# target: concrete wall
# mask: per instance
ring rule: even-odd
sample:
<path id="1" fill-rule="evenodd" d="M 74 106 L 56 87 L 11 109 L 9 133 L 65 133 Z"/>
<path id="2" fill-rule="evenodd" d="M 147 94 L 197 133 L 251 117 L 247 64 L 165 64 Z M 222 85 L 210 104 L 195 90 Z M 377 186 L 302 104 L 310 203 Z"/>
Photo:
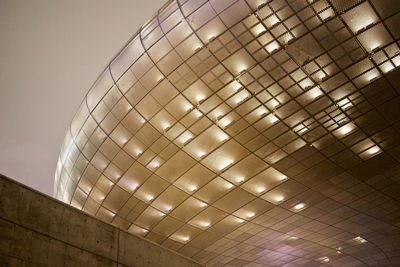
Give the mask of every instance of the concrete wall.
<path id="1" fill-rule="evenodd" d="M 144 239 L 133 235 L 101 221 L 61 202 L 31 189 L 0 175 L 0 266 L 194 266 L 202 266 L 192 260 Z"/>

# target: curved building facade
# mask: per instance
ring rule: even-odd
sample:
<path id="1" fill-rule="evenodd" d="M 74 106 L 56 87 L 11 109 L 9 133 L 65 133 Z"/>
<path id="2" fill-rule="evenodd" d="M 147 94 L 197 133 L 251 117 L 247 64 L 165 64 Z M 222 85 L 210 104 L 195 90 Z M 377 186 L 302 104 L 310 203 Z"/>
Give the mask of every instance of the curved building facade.
<path id="1" fill-rule="evenodd" d="M 392 266 L 400 264 L 400 165 L 400 72 L 396 69 L 400 64 L 399 36 L 400 9 L 396 0 L 326 0 L 179 0 L 169 2 L 139 30 L 126 46 L 110 63 L 87 94 L 69 128 L 59 158 L 55 178 L 55 196 L 81 210 L 210 266 L 317 266 L 321 264 L 340 266 Z"/>

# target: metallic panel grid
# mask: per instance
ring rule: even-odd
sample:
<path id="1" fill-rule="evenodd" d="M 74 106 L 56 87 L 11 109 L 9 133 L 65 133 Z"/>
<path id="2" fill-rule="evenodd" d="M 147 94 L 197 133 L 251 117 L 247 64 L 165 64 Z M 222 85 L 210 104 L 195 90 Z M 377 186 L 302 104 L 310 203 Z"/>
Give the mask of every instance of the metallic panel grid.
<path id="1" fill-rule="evenodd" d="M 396 0 L 209 0 L 180 0 L 169 2 L 150 20 L 144 25 L 107 67 L 87 94 L 70 126 L 61 151 L 56 171 L 55 194 L 57 198 L 105 221 L 179 252 L 209 266 L 400 266 L 400 69 L 399 31 L 400 5 Z"/>

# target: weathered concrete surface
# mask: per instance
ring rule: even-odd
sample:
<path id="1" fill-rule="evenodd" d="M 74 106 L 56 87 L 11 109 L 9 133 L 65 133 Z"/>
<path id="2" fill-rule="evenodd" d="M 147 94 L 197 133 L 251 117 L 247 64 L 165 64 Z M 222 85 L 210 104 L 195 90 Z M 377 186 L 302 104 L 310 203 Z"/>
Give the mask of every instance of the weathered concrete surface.
<path id="1" fill-rule="evenodd" d="M 0 266 L 189 266 L 193 267 L 202 266 L 192 260 L 144 239 L 133 235 L 101 221 L 61 202 L 42 194 L 0 175 Z"/>

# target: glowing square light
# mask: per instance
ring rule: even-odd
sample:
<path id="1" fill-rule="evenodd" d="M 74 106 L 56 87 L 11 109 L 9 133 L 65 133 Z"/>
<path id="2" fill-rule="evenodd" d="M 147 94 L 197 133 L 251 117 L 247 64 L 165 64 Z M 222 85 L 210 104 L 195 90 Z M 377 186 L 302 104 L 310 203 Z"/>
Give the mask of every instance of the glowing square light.
<path id="1" fill-rule="evenodd" d="M 206 207 L 208 205 L 204 202 L 200 202 L 200 207 Z"/>
<path id="2" fill-rule="evenodd" d="M 252 32 L 253 32 L 255 36 L 258 36 L 266 31 L 266 28 L 260 23 L 256 25 L 256 26 L 252 28 Z"/>
<path id="3" fill-rule="evenodd" d="M 251 218 L 255 216 L 255 213 L 253 212 L 249 212 L 247 215 L 248 218 Z"/>
<path id="4" fill-rule="evenodd" d="M 308 131 L 308 129 L 309 128 L 306 127 L 302 128 L 299 132 L 299 133 L 303 133 Z"/>
<path id="5" fill-rule="evenodd" d="M 258 193 L 261 193 L 265 191 L 267 189 L 263 186 L 260 186 L 256 187 L 255 191 Z"/>
<path id="6" fill-rule="evenodd" d="M 198 189 L 197 186 L 196 186 L 192 184 L 190 185 L 188 185 L 187 188 L 189 191 L 193 192 L 197 190 Z"/>
<path id="7" fill-rule="evenodd" d="M 280 202 L 284 200 L 284 197 L 282 196 L 278 196 L 274 199 L 278 202 Z"/>
<path id="8" fill-rule="evenodd" d="M 236 182 L 240 183 L 244 181 L 244 177 L 242 176 L 240 176 L 236 178 Z"/>
<path id="9" fill-rule="evenodd" d="M 287 176 L 283 174 L 279 176 L 281 177 L 277 178 L 281 181 L 287 179 Z"/>
<path id="10" fill-rule="evenodd" d="M 152 163 L 151 161 L 150 167 L 154 168 L 155 169 L 159 167 L 160 166 L 159 162 L 155 161 L 153 161 Z"/>
<path id="11" fill-rule="evenodd" d="M 198 150 L 196 153 L 199 158 L 205 157 L 203 156 L 207 153 L 206 152 L 202 150 Z"/>
<path id="12" fill-rule="evenodd" d="M 225 186 L 226 186 L 227 189 L 230 189 L 234 187 L 234 185 L 230 183 L 226 182 Z"/>
<path id="13" fill-rule="evenodd" d="M 342 107 L 342 108 L 346 110 L 347 109 L 351 107 L 353 105 L 351 104 L 353 103 L 349 102 Z"/>
<path id="14" fill-rule="evenodd" d="M 279 23 L 280 22 L 279 18 L 275 15 L 273 15 L 269 17 L 266 21 L 266 23 L 268 27 L 272 27 Z"/>
<path id="15" fill-rule="evenodd" d="M 167 122 L 163 122 L 161 125 L 162 129 L 165 131 L 166 131 L 170 128 L 170 124 Z"/>
<path id="16" fill-rule="evenodd" d="M 191 110 L 193 107 L 192 105 L 188 103 L 184 103 L 183 106 L 183 108 L 186 112 Z"/>
<path id="17" fill-rule="evenodd" d="M 309 95 L 310 95 L 312 99 L 314 99 L 322 95 L 322 91 L 317 87 L 315 87 L 309 91 Z"/>
<path id="18" fill-rule="evenodd" d="M 266 49 L 270 54 L 279 49 L 279 46 L 277 42 L 274 42 L 266 46 Z"/>
<path id="19" fill-rule="evenodd" d="M 197 102 L 197 103 L 201 103 L 205 98 L 206 97 L 202 94 L 197 94 L 195 98 Z"/>
<path id="20" fill-rule="evenodd" d="M 353 130 L 353 128 L 351 124 L 346 124 L 348 125 L 342 126 L 343 127 L 339 128 L 339 132 L 343 135 L 345 135 L 349 133 Z"/>
<path id="21" fill-rule="evenodd" d="M 318 259 L 321 263 L 327 263 L 331 260 L 327 257 L 325 256 Z"/>
<path id="22" fill-rule="evenodd" d="M 270 102 L 273 107 L 275 107 L 279 105 L 279 102 L 277 100 L 273 99 L 270 101 Z"/>
<path id="23" fill-rule="evenodd" d="M 363 238 L 359 236 L 358 236 L 354 238 L 353 237 L 353 241 L 357 242 L 358 243 L 365 243 L 368 241 Z"/>
<path id="24" fill-rule="evenodd" d="M 228 139 L 230 137 L 228 135 L 222 132 L 219 132 L 218 135 L 218 139 L 222 142 Z"/>
<path id="25" fill-rule="evenodd" d="M 371 155 L 378 153 L 380 150 L 381 149 L 377 146 L 375 146 L 371 148 L 366 151 Z"/>
<path id="26" fill-rule="evenodd" d="M 210 222 L 201 222 L 201 226 L 205 227 L 209 227 L 210 226 Z"/>
<path id="27" fill-rule="evenodd" d="M 273 123 L 279 120 L 278 119 L 276 116 L 275 116 L 271 114 L 272 115 L 267 116 L 269 117 L 269 121 L 272 123 Z"/>
<path id="28" fill-rule="evenodd" d="M 218 169 L 221 171 L 228 167 L 229 166 L 234 162 L 233 159 L 229 158 L 224 158 L 220 160 L 218 165 Z"/>
<path id="29" fill-rule="evenodd" d="M 295 210 L 300 210 L 304 208 L 305 208 L 305 204 L 304 203 L 300 203 L 296 205 L 292 208 Z"/>
<path id="30" fill-rule="evenodd" d="M 226 117 L 224 118 L 219 121 L 220 125 L 224 128 L 231 124 L 232 121 L 228 118 Z"/>
<path id="31" fill-rule="evenodd" d="M 242 89 L 242 86 L 238 81 L 234 80 L 232 83 L 232 86 L 235 91 L 238 91 L 241 87 Z"/>

